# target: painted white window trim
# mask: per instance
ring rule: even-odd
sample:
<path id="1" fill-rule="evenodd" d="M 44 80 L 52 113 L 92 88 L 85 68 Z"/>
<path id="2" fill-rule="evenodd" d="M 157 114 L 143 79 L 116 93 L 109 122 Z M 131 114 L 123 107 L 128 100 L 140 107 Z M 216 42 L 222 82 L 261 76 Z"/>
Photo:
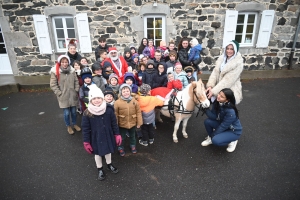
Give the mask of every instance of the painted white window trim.
<path id="1" fill-rule="evenodd" d="M 163 15 L 144 15 L 144 37 L 147 38 L 148 38 L 147 33 L 147 28 L 148 30 L 147 23 L 147 18 L 162 18 L 162 41 L 166 41 L 166 17 Z M 154 36 L 154 45 L 156 40 Z M 154 33 L 155 35 L 155 30 Z"/>
<path id="2" fill-rule="evenodd" d="M 257 21 L 258 13 L 256 12 L 239 12 L 238 15 L 245 15 L 245 17 L 243 25 L 244 25 L 243 28 L 242 39 L 241 41 L 245 41 L 246 32 L 248 16 L 249 14 L 253 15 L 253 14 L 255 15 L 255 19 L 254 24 L 252 36 L 252 43 L 242 43 L 242 42 L 240 43 L 240 47 L 250 47 L 254 46 L 254 42 L 256 38 L 256 31 Z M 237 24 L 238 26 L 238 23 Z"/>
<path id="3" fill-rule="evenodd" d="M 45 15 L 33 15 L 34 25 L 37 38 L 40 52 L 42 54 L 52 54 L 53 52 L 51 45 L 49 33 L 47 20 Z"/>
<path id="4" fill-rule="evenodd" d="M 92 53 L 92 49 L 91 42 L 89 24 L 87 14 L 88 13 L 80 13 L 76 15 L 77 29 L 79 41 L 80 51 L 82 53 Z"/>
<path id="5" fill-rule="evenodd" d="M 238 11 L 232 10 L 226 10 L 225 23 L 224 29 L 223 42 L 223 48 L 225 48 L 226 44 L 228 44 L 230 41 L 235 39 L 236 29 L 238 13 Z"/>
<path id="6" fill-rule="evenodd" d="M 67 51 L 67 47 L 68 41 L 66 39 L 69 37 L 65 37 L 69 34 L 67 32 L 66 23 L 65 19 L 68 18 L 72 18 L 74 20 L 74 17 L 72 16 L 53 16 L 52 19 L 52 24 L 54 36 L 54 39 L 56 47 L 57 52 L 65 52 Z M 66 48 L 59 48 L 58 40 L 57 36 L 55 23 L 55 19 L 60 19 L 60 18 L 64 19 L 62 21 L 63 25 L 64 29 L 63 27 L 65 38 L 64 38 L 65 40 Z M 75 22 L 73 21 L 74 25 L 74 31 L 76 35 L 76 31 L 77 31 L 75 26 Z"/>
<path id="7" fill-rule="evenodd" d="M 275 11 L 273 10 L 264 10 L 262 13 L 262 15 L 260 27 L 258 35 L 258 37 L 256 45 L 257 48 L 267 48 L 269 43 L 270 37 L 272 30 L 273 26 L 273 22 L 275 14 Z"/>

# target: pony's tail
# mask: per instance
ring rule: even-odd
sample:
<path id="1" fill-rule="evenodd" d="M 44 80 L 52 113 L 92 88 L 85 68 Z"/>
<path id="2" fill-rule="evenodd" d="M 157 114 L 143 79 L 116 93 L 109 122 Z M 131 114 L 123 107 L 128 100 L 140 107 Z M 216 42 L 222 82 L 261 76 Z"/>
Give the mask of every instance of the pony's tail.
<path id="1" fill-rule="evenodd" d="M 57 79 L 59 82 L 60 75 L 59 71 L 60 67 L 60 63 L 57 62 L 56 65 L 56 73 Z"/>

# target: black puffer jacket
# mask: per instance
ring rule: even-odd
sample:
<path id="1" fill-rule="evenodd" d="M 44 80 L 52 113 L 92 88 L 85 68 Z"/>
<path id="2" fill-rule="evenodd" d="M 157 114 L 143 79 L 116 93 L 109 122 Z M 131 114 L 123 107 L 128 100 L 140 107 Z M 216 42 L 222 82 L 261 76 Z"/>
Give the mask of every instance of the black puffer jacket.
<path id="1" fill-rule="evenodd" d="M 152 68 L 148 68 L 148 70 L 147 68 L 143 74 L 142 79 L 142 83 L 149 84 L 151 87 L 152 89 L 154 85 L 154 77 L 157 71 L 156 69 Z"/>
<path id="2" fill-rule="evenodd" d="M 183 69 L 187 66 L 191 66 L 191 63 L 189 62 L 188 61 L 188 52 L 190 48 L 191 47 L 186 47 L 188 48 L 181 48 L 178 53 L 178 57 L 180 62 L 182 65 Z M 193 66 L 194 70 L 198 71 L 198 66 L 201 61 L 201 57 L 198 57 L 200 58 L 192 62 L 193 64 Z"/>
<path id="3" fill-rule="evenodd" d="M 157 71 L 154 76 L 153 79 L 153 87 L 150 88 L 153 89 L 159 87 L 166 87 L 167 85 L 168 80 L 167 77 L 166 71 L 165 71 L 161 74 L 160 75 L 158 71 Z"/>

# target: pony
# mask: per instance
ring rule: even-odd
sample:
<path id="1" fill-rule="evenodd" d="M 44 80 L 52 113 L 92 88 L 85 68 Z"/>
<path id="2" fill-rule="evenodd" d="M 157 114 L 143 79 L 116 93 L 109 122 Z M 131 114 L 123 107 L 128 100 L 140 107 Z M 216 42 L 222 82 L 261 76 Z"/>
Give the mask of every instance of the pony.
<path id="1" fill-rule="evenodd" d="M 183 136 L 184 138 L 188 138 L 188 134 L 186 132 L 186 127 L 189 119 L 194 111 L 196 106 L 199 109 L 203 108 L 204 109 L 209 107 L 210 106 L 210 102 L 207 98 L 204 85 L 201 79 L 200 78 L 197 82 L 195 81 L 191 83 L 185 88 L 181 91 L 178 91 L 174 101 L 174 108 L 175 122 L 173 134 L 173 141 L 178 144 L 177 132 L 181 121 L 183 121 L 183 126 L 182 130 Z M 160 112 L 165 116 L 167 117 L 171 117 L 168 108 L 168 100 L 166 100 L 163 107 L 162 107 Z"/>

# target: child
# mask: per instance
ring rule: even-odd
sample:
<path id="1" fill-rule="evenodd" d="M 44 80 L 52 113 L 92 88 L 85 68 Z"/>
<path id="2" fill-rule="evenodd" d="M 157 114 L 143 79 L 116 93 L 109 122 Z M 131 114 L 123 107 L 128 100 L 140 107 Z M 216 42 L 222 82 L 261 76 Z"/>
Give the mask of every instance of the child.
<path id="1" fill-rule="evenodd" d="M 140 63 L 138 69 L 138 77 L 142 82 L 142 78 L 144 71 L 145 73 L 146 65 L 147 64 L 141 63 Z"/>
<path id="2" fill-rule="evenodd" d="M 169 53 L 166 46 L 166 42 L 164 41 L 160 41 L 160 46 L 156 49 L 159 50 L 161 53 L 162 57 L 161 57 L 164 61 L 165 57 L 167 57 Z"/>
<path id="3" fill-rule="evenodd" d="M 109 77 L 108 84 L 108 86 L 112 88 L 115 94 L 115 98 L 116 100 L 118 99 L 119 89 L 120 87 L 118 83 L 118 78 L 116 74 L 112 73 Z"/>
<path id="4" fill-rule="evenodd" d="M 136 85 L 136 81 L 133 73 L 127 72 L 124 77 L 124 83 L 128 84 L 131 88 L 132 93 L 135 94 L 138 92 L 138 86 Z"/>
<path id="5" fill-rule="evenodd" d="M 171 50 L 169 54 L 169 61 L 166 62 L 167 68 L 167 73 L 175 71 L 174 70 L 175 65 L 178 61 L 177 60 L 177 52 L 173 50 Z"/>
<path id="6" fill-rule="evenodd" d="M 99 45 L 95 50 L 95 57 L 97 61 L 100 57 L 100 51 L 103 50 L 106 52 L 108 52 L 109 47 L 108 46 L 106 43 L 106 38 L 102 37 L 101 37 L 98 39 Z"/>
<path id="7" fill-rule="evenodd" d="M 84 67 L 88 67 L 88 61 L 86 57 L 82 57 L 80 60 L 80 62 Z"/>
<path id="8" fill-rule="evenodd" d="M 119 128 L 122 138 L 122 143 L 118 148 L 118 150 L 120 154 L 120 156 L 125 156 L 124 145 L 125 140 L 126 136 L 126 132 L 129 132 L 130 138 L 130 147 L 133 154 L 137 153 L 136 146 L 135 132 L 137 127 L 139 129 L 142 124 L 142 118 L 139 104 L 131 95 L 131 88 L 130 86 L 126 84 L 122 84 L 120 87 L 119 94 L 120 92 L 120 98 L 116 101 L 114 105 L 115 111 L 115 115 L 116 115 Z"/>
<path id="9" fill-rule="evenodd" d="M 103 49 L 99 51 L 99 56 L 97 60 L 98 61 L 101 63 L 107 58 L 107 51 Z"/>
<path id="10" fill-rule="evenodd" d="M 83 144 L 86 151 L 90 154 L 95 154 L 95 160 L 98 171 L 98 180 L 104 180 L 106 176 L 103 170 L 102 157 L 105 157 L 107 168 L 109 171 L 115 174 L 119 171 L 116 167 L 112 165 L 111 156 L 115 149 L 116 145 L 120 145 L 122 141 L 117 124 L 116 117 L 114 113 L 114 108 L 103 100 L 104 98 L 103 94 L 99 88 L 94 85 L 90 86 L 89 98 L 89 102 L 87 110 L 83 113 L 82 124 Z"/>
<path id="11" fill-rule="evenodd" d="M 131 57 L 132 55 L 129 48 L 127 47 L 125 47 L 124 52 L 124 58 L 126 61 L 129 67 L 130 65 L 131 67 L 132 58 Z"/>
<path id="12" fill-rule="evenodd" d="M 134 46 L 130 46 L 130 51 L 132 56 L 133 55 L 137 53 L 136 48 Z"/>
<path id="13" fill-rule="evenodd" d="M 191 62 L 195 61 L 200 58 L 200 53 L 202 49 L 201 44 L 199 44 L 197 39 L 195 38 L 194 38 L 190 41 L 191 49 L 190 47 L 188 61 L 192 63 L 190 64 L 193 65 L 193 63 Z"/>
<path id="14" fill-rule="evenodd" d="M 194 77 L 193 76 L 194 68 L 190 66 L 188 66 L 184 68 L 185 73 L 186 71 L 187 76 L 186 76 L 188 80 L 188 82 L 189 84 L 194 81 L 196 81 Z"/>
<path id="15" fill-rule="evenodd" d="M 148 46 L 145 47 L 142 54 L 149 59 L 150 57 L 150 59 L 154 59 L 154 56 L 156 48 L 154 45 L 154 41 L 151 39 L 149 39 L 148 42 Z"/>
<path id="16" fill-rule="evenodd" d="M 132 57 L 132 63 L 131 61 L 130 65 L 132 68 L 132 70 L 137 70 L 139 65 L 139 55 L 137 54 L 133 54 Z"/>
<path id="17" fill-rule="evenodd" d="M 105 89 L 104 94 L 104 99 L 106 102 L 107 103 L 111 105 L 114 105 L 115 101 L 115 95 L 113 89 L 110 87 L 108 85 Z"/>
<path id="18" fill-rule="evenodd" d="M 80 88 L 83 84 L 83 81 L 80 75 L 81 73 L 81 69 L 85 68 L 84 67 L 79 61 L 75 60 L 73 64 L 73 69 L 74 67 L 78 80 Z M 82 103 L 79 98 L 79 92 L 78 94 L 78 105 L 75 107 L 77 107 L 76 111 L 80 114 L 82 114 L 83 110 L 82 109 Z"/>
<path id="19" fill-rule="evenodd" d="M 110 75 L 115 72 L 113 70 L 111 64 L 111 63 L 106 61 L 105 63 L 104 61 L 102 74 L 105 79 L 108 80 Z"/>
<path id="20" fill-rule="evenodd" d="M 81 72 L 81 77 L 84 83 L 80 88 L 79 92 L 79 96 L 81 101 L 84 102 L 83 111 L 85 111 L 89 102 L 88 96 L 89 90 L 90 85 L 95 84 L 92 81 L 92 73 L 89 68 L 84 68 Z"/>
<path id="21" fill-rule="evenodd" d="M 64 118 L 68 133 L 71 134 L 75 134 L 70 124 L 70 114 L 71 116 L 73 126 L 76 131 L 80 131 L 82 129 L 76 125 L 76 106 L 78 103 L 78 94 L 79 88 L 78 79 L 74 69 L 69 64 L 71 59 L 66 55 L 60 55 L 57 60 L 56 66 L 52 67 L 50 72 L 51 74 L 50 82 L 50 86 L 54 93 L 57 97 L 59 105 L 59 107 L 63 109 L 64 114 Z"/>
<path id="22" fill-rule="evenodd" d="M 180 62 L 177 62 L 175 66 L 175 70 L 173 74 L 174 74 L 174 79 L 179 79 L 182 83 L 184 89 L 188 84 L 189 84 L 187 79 L 186 74 L 182 69 L 182 64 L 181 66 Z"/>
<path id="23" fill-rule="evenodd" d="M 208 136 L 206 140 L 201 143 L 202 146 L 207 146 L 211 144 L 218 146 L 228 146 L 227 151 L 232 153 L 235 149 L 238 141 L 242 133 L 242 127 L 240 122 L 239 117 L 238 111 L 236 107 L 236 102 L 234 94 L 232 90 L 228 88 L 223 88 L 217 96 L 217 101 L 214 101 L 213 105 L 211 110 L 207 109 L 206 114 L 208 118 L 204 122 L 204 123 Z"/>
<path id="24" fill-rule="evenodd" d="M 152 60 L 148 60 L 147 67 L 144 73 L 143 74 L 142 78 L 142 82 L 146 84 L 149 84 L 152 89 L 154 83 L 153 78 L 156 72 L 156 70 L 154 68 L 154 61 Z"/>
<path id="25" fill-rule="evenodd" d="M 163 106 L 164 102 L 156 97 L 152 96 L 147 96 L 151 94 L 150 93 L 151 87 L 147 84 L 142 84 L 140 88 L 140 93 L 141 91 L 142 96 L 139 97 L 138 100 L 142 114 L 143 124 L 141 127 L 142 135 L 142 139 L 139 140 L 139 143 L 144 146 L 148 146 L 148 141 L 149 139 L 149 144 L 153 144 L 154 140 L 154 134 L 153 123 L 155 120 L 155 115 L 154 108 L 157 106 Z"/>
<path id="26" fill-rule="evenodd" d="M 104 92 L 107 82 L 105 78 L 102 75 L 102 67 L 100 63 L 101 62 L 97 62 L 93 64 L 92 67 L 93 76 L 92 81 L 93 82 L 97 85 L 97 87 L 101 89 L 102 92 Z"/>

